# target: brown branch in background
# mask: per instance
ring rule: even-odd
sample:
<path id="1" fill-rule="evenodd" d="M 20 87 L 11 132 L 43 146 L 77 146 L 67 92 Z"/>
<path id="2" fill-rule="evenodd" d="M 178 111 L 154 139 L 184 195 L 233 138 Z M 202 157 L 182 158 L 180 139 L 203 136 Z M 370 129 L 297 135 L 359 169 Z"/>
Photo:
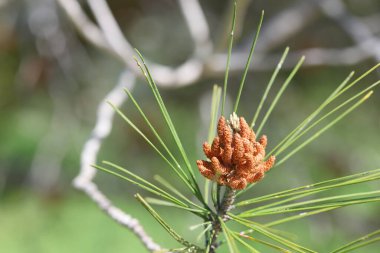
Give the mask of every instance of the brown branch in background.
<path id="1" fill-rule="evenodd" d="M 97 47 L 105 50 L 115 56 L 120 60 L 137 75 L 142 75 L 133 60 L 134 50 L 123 34 L 105 0 L 87 0 L 100 27 L 94 27 L 85 13 L 81 8 L 77 1 L 71 0 L 67 1 L 63 0 L 57 0 L 63 8 L 69 17 L 80 31 L 82 35 Z M 188 24 L 194 43 L 194 54 L 183 63 L 176 67 L 167 66 L 146 60 L 151 72 L 158 84 L 162 86 L 175 87 L 188 85 L 193 83 L 198 80 L 203 75 L 205 58 L 208 58 L 212 48 L 208 33 L 209 29 L 205 18 L 197 19 L 197 26 L 205 27 L 203 29 L 195 28 L 195 24 Z M 204 17 L 204 14 L 199 4 L 197 0 L 191 0 L 192 4 L 180 1 L 180 6 L 183 12 L 190 12 Z M 86 30 L 78 25 L 83 23 L 92 29 L 93 36 L 88 35 Z M 200 34 L 194 32 L 199 30 L 202 31 Z M 99 35 L 99 31 L 102 36 L 94 36 L 94 34 Z M 184 7 L 190 7 L 185 10 Z"/>
<path id="2" fill-rule="evenodd" d="M 213 47 L 209 35 L 209 27 L 199 2 L 195 0 L 187 1 L 178 0 L 195 46 L 193 55 L 178 67 L 171 67 L 146 60 L 158 85 L 173 88 L 192 84 L 204 76 L 218 76 L 224 73 L 226 54 L 212 52 Z M 141 75 L 133 61 L 133 46 L 128 42 L 118 26 L 105 0 L 87 0 L 95 16 L 99 23 L 101 28 L 91 22 L 76 0 L 57 0 L 80 33 L 90 42 L 97 47 L 110 53 L 126 64 L 137 75 Z M 269 54 L 270 51 L 285 42 L 318 17 L 318 1 L 305 2 L 301 1 L 276 15 L 270 20 L 266 21 L 263 27 L 255 58 L 260 64 L 255 65 L 256 70 L 260 71 L 272 69 L 279 57 L 278 54 Z M 290 54 L 284 68 L 291 68 L 300 54 L 304 54 L 308 57 L 305 66 L 327 65 L 351 65 L 372 57 L 374 52 L 369 52 L 356 42 L 354 46 L 342 49 L 312 48 L 303 50 Z M 233 52 L 231 59 L 231 71 L 240 71 L 244 69 L 246 61 L 246 53 L 248 49 L 244 48 L 241 52 Z M 192 14 L 200 18 L 191 19 Z"/>
<path id="3" fill-rule="evenodd" d="M 210 39 L 210 33 L 208 24 L 205 16 L 199 2 L 196 0 L 178 0 L 178 2 L 187 25 L 192 39 L 194 43 L 195 47 L 194 55 L 201 58 L 204 58 L 211 54 L 213 50 L 213 45 Z"/>
<path id="4" fill-rule="evenodd" d="M 257 47 L 257 51 L 262 52 L 269 52 L 282 44 L 287 41 L 291 39 L 298 33 L 302 31 L 306 26 L 314 21 L 318 18 L 318 5 L 314 3 L 319 0 L 306 1 L 302 0 L 298 1 L 288 8 L 283 10 L 278 13 L 272 18 L 266 21 L 266 25 L 264 26 L 260 35 L 260 41 L 263 43 L 258 43 Z"/>
<path id="5" fill-rule="evenodd" d="M 370 30 L 365 23 L 361 22 L 361 20 L 350 14 L 346 8 L 345 4 L 340 0 L 324 0 L 319 2 L 322 11 L 329 17 L 337 22 L 342 28 L 352 39 L 358 47 L 359 47 L 365 52 L 373 57 L 378 63 L 380 60 L 380 39 L 374 36 Z"/>
<path id="6" fill-rule="evenodd" d="M 83 11 L 78 1 L 74 0 L 56 0 L 62 8 L 70 18 L 70 20 L 75 26 L 79 33 L 89 42 L 95 46 L 101 49 L 106 51 L 111 52 L 109 45 L 104 36 L 102 32 L 97 25 L 92 22 Z"/>
<path id="7" fill-rule="evenodd" d="M 368 53 L 358 46 L 351 46 L 344 48 L 337 49 L 329 48 L 312 48 L 300 50 L 296 50 L 288 53 L 287 59 L 281 69 L 292 69 L 297 61 L 303 56 L 306 58 L 303 67 L 326 66 L 336 66 L 353 65 L 371 58 L 374 56 Z M 226 54 L 220 53 L 222 54 L 213 54 L 206 64 L 210 70 L 204 75 L 208 76 L 217 77 L 224 73 L 225 69 L 225 62 L 227 58 Z M 259 52 L 255 54 L 255 60 L 261 63 L 250 67 L 258 71 L 266 71 L 273 68 L 281 57 L 281 54 L 274 53 L 270 54 L 263 54 Z M 244 69 L 246 62 L 245 55 L 246 57 L 246 51 L 240 51 L 232 54 L 230 72 L 240 72 Z"/>

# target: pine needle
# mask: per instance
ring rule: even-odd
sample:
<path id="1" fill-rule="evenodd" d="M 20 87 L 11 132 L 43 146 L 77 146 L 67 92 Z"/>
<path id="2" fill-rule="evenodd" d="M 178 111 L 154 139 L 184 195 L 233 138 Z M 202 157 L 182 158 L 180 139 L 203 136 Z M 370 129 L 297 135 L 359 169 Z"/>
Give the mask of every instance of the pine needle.
<path id="1" fill-rule="evenodd" d="M 291 212 L 306 211 L 317 209 L 335 207 L 339 207 L 380 201 L 380 191 L 372 191 L 368 192 L 363 192 L 350 194 L 346 194 L 315 199 L 313 200 L 309 200 L 291 204 L 277 206 L 258 210 L 252 209 L 239 214 L 239 217 L 249 217 L 269 215 L 278 214 L 282 214 Z"/>
<path id="2" fill-rule="evenodd" d="M 212 100 L 210 114 L 210 123 L 208 135 L 208 143 L 212 143 L 212 141 L 215 135 L 217 118 L 218 116 L 220 102 L 221 96 L 221 89 L 218 85 L 214 85 L 213 87 Z M 206 203 L 209 203 L 210 187 L 210 180 L 206 179 L 205 178 L 204 193 L 204 198 Z"/>
<path id="3" fill-rule="evenodd" d="M 348 104 L 355 99 L 374 88 L 380 84 L 380 81 L 378 81 L 368 87 L 345 101 L 339 105 L 334 108 L 329 112 L 324 115 L 303 131 L 299 132 L 297 136 L 294 136 L 285 143 L 275 154 L 277 156 L 283 152 L 284 151 L 301 137 L 307 133 L 325 119 L 339 110 Z"/>
<path id="4" fill-rule="evenodd" d="M 161 206 L 173 207 L 181 209 L 186 210 L 195 214 L 196 213 L 201 215 L 201 217 L 205 217 L 204 213 L 208 211 L 206 210 L 201 210 L 187 207 L 176 205 L 171 202 L 160 199 L 149 197 L 147 197 L 145 198 L 148 203 Z"/>
<path id="5" fill-rule="evenodd" d="M 293 69 L 292 71 L 281 87 L 276 96 L 272 102 L 261 123 L 256 132 L 256 135 L 259 136 L 263 127 L 264 126 L 272 111 L 276 105 L 278 101 L 281 97 L 283 93 L 303 63 L 305 59 L 305 58 L 303 55 L 301 58 Z"/>
<path id="6" fill-rule="evenodd" d="M 170 162 L 167 157 L 162 154 L 162 153 L 136 125 L 123 113 L 116 106 L 109 102 L 109 103 L 113 108 L 121 117 L 121 118 L 135 130 L 156 152 L 169 166 L 179 177 L 194 194 L 196 191 L 193 185 L 191 185 L 191 182 L 184 171 L 183 171 L 181 167 L 177 167 Z"/>
<path id="7" fill-rule="evenodd" d="M 261 253 L 243 240 L 237 235 L 239 233 L 232 232 L 231 235 L 241 244 L 249 250 L 249 252 L 256 253 Z"/>
<path id="8" fill-rule="evenodd" d="M 229 75 L 230 63 L 232 51 L 233 42 L 234 34 L 236 19 L 236 1 L 234 1 L 233 9 L 233 13 L 231 29 L 229 41 L 228 53 L 227 58 L 225 74 L 224 80 L 223 91 L 223 97 L 221 109 L 221 114 L 224 115 L 225 103 L 226 99 L 227 87 L 228 77 Z"/>
<path id="9" fill-rule="evenodd" d="M 371 238 L 374 237 L 376 235 L 380 235 L 380 230 L 380 229 L 373 232 L 359 238 L 335 250 L 330 253 L 340 253 L 349 252 L 376 242 L 380 241 L 380 236 L 379 237 Z"/>
<path id="10" fill-rule="evenodd" d="M 133 103 L 140 114 L 143 118 L 147 125 L 148 125 L 152 132 L 160 143 L 172 160 L 177 168 L 179 168 L 185 178 L 188 180 L 188 176 L 187 175 L 183 170 L 177 160 L 167 146 L 160 136 L 147 117 L 143 111 L 140 106 L 137 102 L 132 94 L 127 88 L 124 89 L 130 99 Z"/>
<path id="11" fill-rule="evenodd" d="M 312 141 L 316 139 L 318 137 L 324 132 L 330 128 L 343 118 L 352 111 L 364 102 L 371 96 L 373 92 L 371 91 L 370 91 L 361 99 L 356 103 L 341 114 L 324 127 L 317 132 L 307 140 L 305 141 L 294 149 L 283 158 L 279 161 L 278 160 L 277 166 L 281 164 L 291 157 L 293 155 L 304 147 Z"/>
<path id="12" fill-rule="evenodd" d="M 184 149 L 181 141 L 178 135 L 171 118 L 159 92 L 156 84 L 150 73 L 149 69 L 147 67 L 144 59 L 140 52 L 136 48 L 136 51 L 142 61 L 143 67 L 140 63 L 136 58 L 136 61 L 138 65 L 145 77 L 150 87 L 162 114 L 175 142 L 180 153 L 186 165 L 187 170 L 191 177 L 192 183 L 195 188 L 195 195 L 206 207 L 207 205 L 204 200 L 203 196 L 199 188 L 194 172 L 190 163 L 187 155 Z"/>
<path id="13" fill-rule="evenodd" d="M 231 232 L 227 226 L 226 225 L 222 218 L 219 217 L 219 219 L 222 229 L 223 233 L 227 243 L 228 247 L 230 253 L 239 253 L 239 251 L 236 245 L 234 237 L 233 237 Z"/>
<path id="14" fill-rule="evenodd" d="M 136 198 L 143 206 L 159 223 L 176 241 L 188 248 L 192 248 L 195 249 L 200 250 L 198 246 L 194 245 L 187 241 L 181 236 L 166 222 L 164 220 L 146 201 L 142 198 L 140 194 L 136 194 L 135 196 Z"/>
<path id="15" fill-rule="evenodd" d="M 251 64 L 252 57 L 256 47 L 256 45 L 260 32 L 264 16 L 264 11 L 262 11 L 261 17 L 258 25 L 256 34 L 253 40 L 249 54 L 245 68 L 244 73 L 242 77 L 237 96 L 234 107 L 233 111 L 236 113 L 237 111 L 241 95 L 245 81 L 247 74 Z"/>
<path id="16" fill-rule="evenodd" d="M 336 98 L 336 94 L 347 84 L 354 74 L 354 72 L 351 72 L 345 80 L 338 86 L 322 104 L 320 104 L 318 108 L 312 113 L 300 124 L 285 137 L 280 143 L 267 154 L 267 158 L 268 157 L 275 152 L 278 148 L 282 147 L 282 148 L 286 146 L 291 141 L 313 120 L 324 108 Z"/>
<path id="17" fill-rule="evenodd" d="M 242 201 L 234 205 L 237 207 L 260 203 L 260 202 L 276 200 L 281 199 L 286 197 L 299 196 L 308 196 L 312 194 L 320 193 L 329 190 L 336 190 L 339 188 L 362 183 L 378 180 L 380 179 L 380 169 L 376 170 L 370 171 L 356 174 L 344 177 L 341 177 L 334 179 L 316 183 L 300 187 L 295 188 L 288 190 L 262 196 L 255 198 Z"/>
<path id="18" fill-rule="evenodd" d="M 158 175 L 156 175 L 155 174 L 154 179 L 163 186 L 165 187 L 179 197 L 190 204 L 200 209 L 202 209 L 206 211 L 204 208 L 196 204 L 183 195 L 180 191 L 167 181 L 165 179 Z"/>
<path id="19" fill-rule="evenodd" d="M 251 250 L 253 252 L 259 252 L 251 246 L 249 245 L 240 238 L 238 237 L 240 237 L 253 241 L 271 248 L 276 250 L 280 252 L 286 253 L 290 253 L 292 252 L 288 250 L 278 246 L 269 242 L 252 237 L 247 235 L 236 232 L 233 232 L 233 236 L 241 243 Z"/>
<path id="20" fill-rule="evenodd" d="M 142 182 L 139 180 L 140 182 L 137 181 L 131 178 L 111 170 L 101 166 L 97 165 L 91 165 L 95 168 L 103 171 L 118 177 L 129 182 L 138 186 L 145 190 L 170 201 L 174 204 L 179 206 L 186 207 L 187 205 L 178 199 L 172 196 L 168 193 L 157 187 L 151 184 Z"/>
<path id="21" fill-rule="evenodd" d="M 263 95 L 261 98 L 259 105 L 251 122 L 250 127 L 253 128 L 260 113 L 263 105 L 266 100 L 268 94 L 278 74 L 281 69 L 284 62 L 289 51 L 289 47 L 287 47 L 284 52 L 273 73 L 268 84 L 267 85 Z"/>
<path id="22" fill-rule="evenodd" d="M 279 243 L 284 246 L 289 248 L 297 252 L 301 252 L 316 253 L 315 251 L 309 249 L 288 240 L 271 232 L 265 227 L 252 221 L 240 218 L 240 217 L 230 214 L 228 215 L 235 221 L 239 223 L 248 228 L 252 229 L 257 232 Z"/>

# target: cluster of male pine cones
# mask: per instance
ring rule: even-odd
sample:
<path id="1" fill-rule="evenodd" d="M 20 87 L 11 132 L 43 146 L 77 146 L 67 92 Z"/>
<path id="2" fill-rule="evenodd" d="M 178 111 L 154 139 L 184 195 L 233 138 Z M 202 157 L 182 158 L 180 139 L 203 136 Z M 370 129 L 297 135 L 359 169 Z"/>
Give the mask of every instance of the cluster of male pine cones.
<path id="1" fill-rule="evenodd" d="M 275 156 L 270 156 L 267 161 L 264 161 L 265 155 L 265 150 L 267 143 L 267 138 L 264 134 L 257 142 L 255 133 L 249 126 L 243 117 L 238 118 L 234 113 L 228 122 L 222 115 L 219 119 L 217 129 L 217 135 L 214 139 L 211 146 L 206 141 L 203 145 L 203 150 L 206 156 L 211 161 L 201 160 L 197 160 L 197 165 L 201 174 L 205 177 L 216 182 L 221 185 L 225 185 L 235 190 L 242 190 L 250 183 L 256 182 L 260 180 L 264 177 L 264 173 L 274 166 Z"/>

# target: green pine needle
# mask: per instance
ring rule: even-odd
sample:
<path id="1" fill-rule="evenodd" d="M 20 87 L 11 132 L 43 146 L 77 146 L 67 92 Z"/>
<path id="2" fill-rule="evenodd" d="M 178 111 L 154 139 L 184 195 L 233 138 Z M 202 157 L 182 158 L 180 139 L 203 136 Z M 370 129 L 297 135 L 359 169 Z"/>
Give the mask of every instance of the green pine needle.
<path id="1" fill-rule="evenodd" d="M 163 186 L 165 187 L 176 195 L 190 204 L 200 209 L 202 209 L 206 211 L 204 208 L 196 204 L 190 200 L 180 192 L 180 191 L 167 181 L 165 179 L 158 175 L 156 175 L 155 174 L 154 179 Z"/>
<path id="2" fill-rule="evenodd" d="M 361 192 L 360 193 L 346 194 L 315 199 L 313 200 L 309 200 L 291 204 L 275 206 L 276 207 L 262 208 L 260 206 L 260 210 L 252 209 L 239 214 L 239 217 L 249 217 L 269 215 L 278 214 L 282 214 L 292 212 L 298 212 L 300 211 L 305 212 L 311 210 L 327 208 L 334 207 L 339 207 L 380 201 L 380 189 L 379 191 Z"/>
<path id="3" fill-rule="evenodd" d="M 214 85 L 213 87 L 212 98 L 210 114 L 210 122 L 208 134 L 208 143 L 211 143 L 215 135 L 217 122 L 218 117 L 219 107 L 221 96 L 222 89 L 218 85 Z"/>
<path id="4" fill-rule="evenodd" d="M 131 120 L 114 105 L 113 104 L 109 102 L 109 103 L 113 108 L 121 117 L 122 119 L 136 131 L 156 152 L 169 166 L 179 177 L 193 193 L 196 193 L 196 189 L 194 189 L 194 187 L 184 171 L 183 171 L 181 167 L 177 167 L 170 162 L 166 156 L 162 154 L 162 153 L 149 139 Z"/>
<path id="5" fill-rule="evenodd" d="M 124 89 L 130 99 L 133 103 L 140 114 L 143 118 L 147 125 L 148 125 L 152 132 L 160 143 L 172 160 L 177 168 L 181 171 L 184 177 L 188 180 L 188 176 L 187 175 L 183 170 L 177 160 L 167 146 L 160 136 L 147 117 L 143 111 L 140 106 L 137 102 L 132 94 L 127 88 Z"/>
<path id="6" fill-rule="evenodd" d="M 273 73 L 268 84 L 267 85 L 263 95 L 261 98 L 259 105 L 251 122 L 250 127 L 253 128 L 260 113 L 263 105 L 272 86 L 278 74 L 281 69 L 284 62 L 289 51 L 289 47 L 287 47 L 284 52 Z"/>
<path id="7" fill-rule="evenodd" d="M 256 45 L 260 32 L 264 16 L 264 11 L 262 11 L 261 17 L 258 25 L 256 34 L 253 40 L 249 54 L 245 68 L 244 73 L 242 77 L 237 96 L 234 107 L 233 111 L 236 113 L 237 111 L 241 95 L 245 81 L 247 74 L 251 64 L 252 57 L 256 47 Z"/>
<path id="8" fill-rule="evenodd" d="M 238 253 L 240 252 L 237 247 L 235 242 L 235 238 L 233 237 L 232 233 L 228 227 L 226 225 L 222 218 L 219 217 L 219 219 L 222 229 L 225 239 L 227 243 L 228 248 L 230 253 Z"/>
<path id="9" fill-rule="evenodd" d="M 103 171 L 118 177 L 129 182 L 138 186 L 145 190 L 170 201 L 174 204 L 184 207 L 188 206 L 187 205 L 178 199 L 172 196 L 168 193 L 157 187 L 149 183 L 142 182 L 141 179 L 137 181 L 131 178 L 114 171 L 98 165 L 91 165 L 95 168 Z M 129 175 L 132 176 L 132 175 L 133 174 Z"/>
<path id="10" fill-rule="evenodd" d="M 233 232 L 231 234 L 238 242 L 249 250 L 249 252 L 255 253 L 259 253 L 259 251 L 254 248 L 239 237 L 239 233 Z"/>
<path id="11" fill-rule="evenodd" d="M 369 96 L 371 95 L 369 91 L 374 88 L 380 84 L 380 81 L 377 81 L 365 89 L 359 92 L 339 105 L 335 107 L 330 111 L 321 117 L 308 127 L 306 129 L 302 130 L 307 124 L 306 124 L 302 127 L 295 133 L 297 134 L 290 137 L 279 149 L 275 154 L 277 156 L 287 149 L 288 148 L 301 137 L 307 133 L 325 119 L 329 117 L 331 115 L 337 112 L 342 108 L 360 96 L 367 92 L 368 92 Z"/>
<path id="12" fill-rule="evenodd" d="M 235 238 L 236 239 L 250 250 L 252 251 L 250 252 L 259 252 L 251 246 L 249 245 L 240 238 L 241 237 L 258 243 L 264 245 L 268 247 L 276 250 L 280 252 L 286 253 L 290 253 L 292 252 L 288 250 L 278 246 L 272 243 L 262 240 L 243 234 L 237 232 L 233 232 L 233 235 Z"/>
<path id="13" fill-rule="evenodd" d="M 233 13 L 231 29 L 229 40 L 229 44 L 228 51 L 226 66 L 224 81 L 223 90 L 223 97 L 221 109 L 221 114 L 224 115 L 225 104 L 226 100 L 227 86 L 229 73 L 232 50 L 234 34 L 236 19 L 236 1 L 234 1 L 233 9 Z"/>
<path id="14" fill-rule="evenodd" d="M 304 147 L 311 142 L 317 138 L 324 132 L 330 128 L 342 119 L 348 114 L 356 108 L 363 103 L 372 95 L 373 91 L 370 91 L 361 99 L 352 106 L 338 116 L 330 122 L 324 127 L 318 131 L 308 139 L 294 149 L 290 152 L 283 158 L 277 162 L 277 166 L 281 164 L 291 157 L 293 155 Z"/>
<path id="15" fill-rule="evenodd" d="M 380 235 L 380 229 L 373 232 L 359 238 L 335 250 L 330 253 L 343 253 L 352 251 L 358 249 L 376 242 L 380 241 L 380 236 L 373 238 L 375 235 Z"/>
<path id="16" fill-rule="evenodd" d="M 150 197 L 146 197 L 148 198 L 145 198 L 148 203 L 161 206 L 164 206 L 177 208 L 189 211 L 193 213 L 197 213 L 202 214 L 202 217 L 206 217 L 207 211 L 208 210 L 203 210 L 186 207 L 174 204 L 171 202 L 160 199 Z"/>
<path id="17" fill-rule="evenodd" d="M 164 220 L 141 196 L 140 194 L 136 194 L 135 196 L 136 198 L 143 206 L 159 223 L 176 241 L 188 248 L 193 248 L 193 249 L 201 251 L 201 249 L 197 246 L 187 241 L 181 236 L 166 222 Z"/>
<path id="18" fill-rule="evenodd" d="M 376 170 L 370 171 L 356 174 L 344 177 L 341 177 L 334 179 L 321 182 L 299 187 L 284 191 L 266 195 L 259 197 L 247 200 L 242 201 L 234 205 L 237 207 L 260 203 L 265 201 L 269 201 L 276 200 L 288 197 L 301 196 L 308 196 L 312 194 L 317 194 L 329 190 L 336 190 L 339 188 L 377 180 L 380 180 L 380 169 Z"/>
<path id="19" fill-rule="evenodd" d="M 318 115 L 324 108 L 336 98 L 336 94 L 347 84 L 354 74 L 354 72 L 351 72 L 345 80 L 338 86 L 322 104 L 312 113 L 300 124 L 293 130 L 272 150 L 268 153 L 267 157 L 274 153 L 277 149 L 281 147 L 282 148 L 286 146 L 288 144 Z"/>
<path id="20" fill-rule="evenodd" d="M 331 211 L 341 207 L 331 207 L 327 208 L 324 208 L 318 209 L 314 211 L 304 212 L 302 212 L 298 214 L 289 216 L 285 218 L 273 221 L 265 224 L 266 227 L 269 227 L 293 221 L 299 219 L 308 217 L 314 215 L 324 212 Z"/>
<path id="21" fill-rule="evenodd" d="M 147 67 L 144 59 L 140 52 L 136 48 L 136 51 L 142 61 L 143 67 L 140 63 L 136 58 L 136 61 L 138 65 L 145 77 L 150 87 L 162 114 L 175 142 L 180 153 L 186 165 L 187 170 L 191 177 L 192 183 L 196 190 L 195 195 L 206 207 L 207 205 L 204 200 L 203 196 L 200 190 L 192 167 L 190 163 L 187 155 L 184 149 L 181 141 L 178 135 L 171 118 L 167 110 L 165 105 L 159 92 L 156 84 L 150 73 L 149 69 Z"/>
<path id="22" fill-rule="evenodd" d="M 296 252 L 301 252 L 316 253 L 316 252 L 307 248 L 297 244 L 291 241 L 273 233 L 267 228 L 266 227 L 252 221 L 244 219 L 234 215 L 230 214 L 229 215 L 232 219 L 233 220 L 242 225 L 257 232 L 270 239 L 279 243 L 284 246 L 289 248 L 295 251 Z"/>
<path id="23" fill-rule="evenodd" d="M 281 97 L 283 93 L 303 63 L 305 59 L 305 58 L 303 55 L 300 60 L 298 62 L 281 87 L 276 96 L 272 102 L 261 123 L 256 132 L 256 135 L 259 136 L 261 132 L 262 129 L 267 121 L 278 101 Z"/>
<path id="24" fill-rule="evenodd" d="M 216 128 L 218 115 L 221 96 L 221 91 L 222 93 L 221 87 L 217 86 L 219 85 L 214 85 L 213 88 L 212 98 L 210 114 L 210 123 L 208 135 L 208 143 L 212 143 L 212 141 L 215 135 Z M 206 179 L 205 178 L 204 191 L 204 198 L 206 203 L 209 203 L 210 187 L 210 180 Z"/>

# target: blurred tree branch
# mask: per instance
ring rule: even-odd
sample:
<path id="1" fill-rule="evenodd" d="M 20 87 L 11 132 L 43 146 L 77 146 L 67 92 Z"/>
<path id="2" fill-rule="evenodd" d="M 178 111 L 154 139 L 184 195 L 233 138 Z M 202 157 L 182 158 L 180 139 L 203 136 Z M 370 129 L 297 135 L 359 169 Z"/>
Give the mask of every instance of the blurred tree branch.
<path id="1" fill-rule="evenodd" d="M 323 12 L 329 17 L 337 22 L 342 28 L 352 39 L 354 43 L 369 55 L 372 56 L 378 63 L 380 60 L 380 39 L 375 37 L 370 30 L 366 24 L 362 22 L 359 18 L 354 17 L 347 9 L 343 1 L 341 0 L 333 0 L 335 1 L 324 0 L 319 3 Z"/>

